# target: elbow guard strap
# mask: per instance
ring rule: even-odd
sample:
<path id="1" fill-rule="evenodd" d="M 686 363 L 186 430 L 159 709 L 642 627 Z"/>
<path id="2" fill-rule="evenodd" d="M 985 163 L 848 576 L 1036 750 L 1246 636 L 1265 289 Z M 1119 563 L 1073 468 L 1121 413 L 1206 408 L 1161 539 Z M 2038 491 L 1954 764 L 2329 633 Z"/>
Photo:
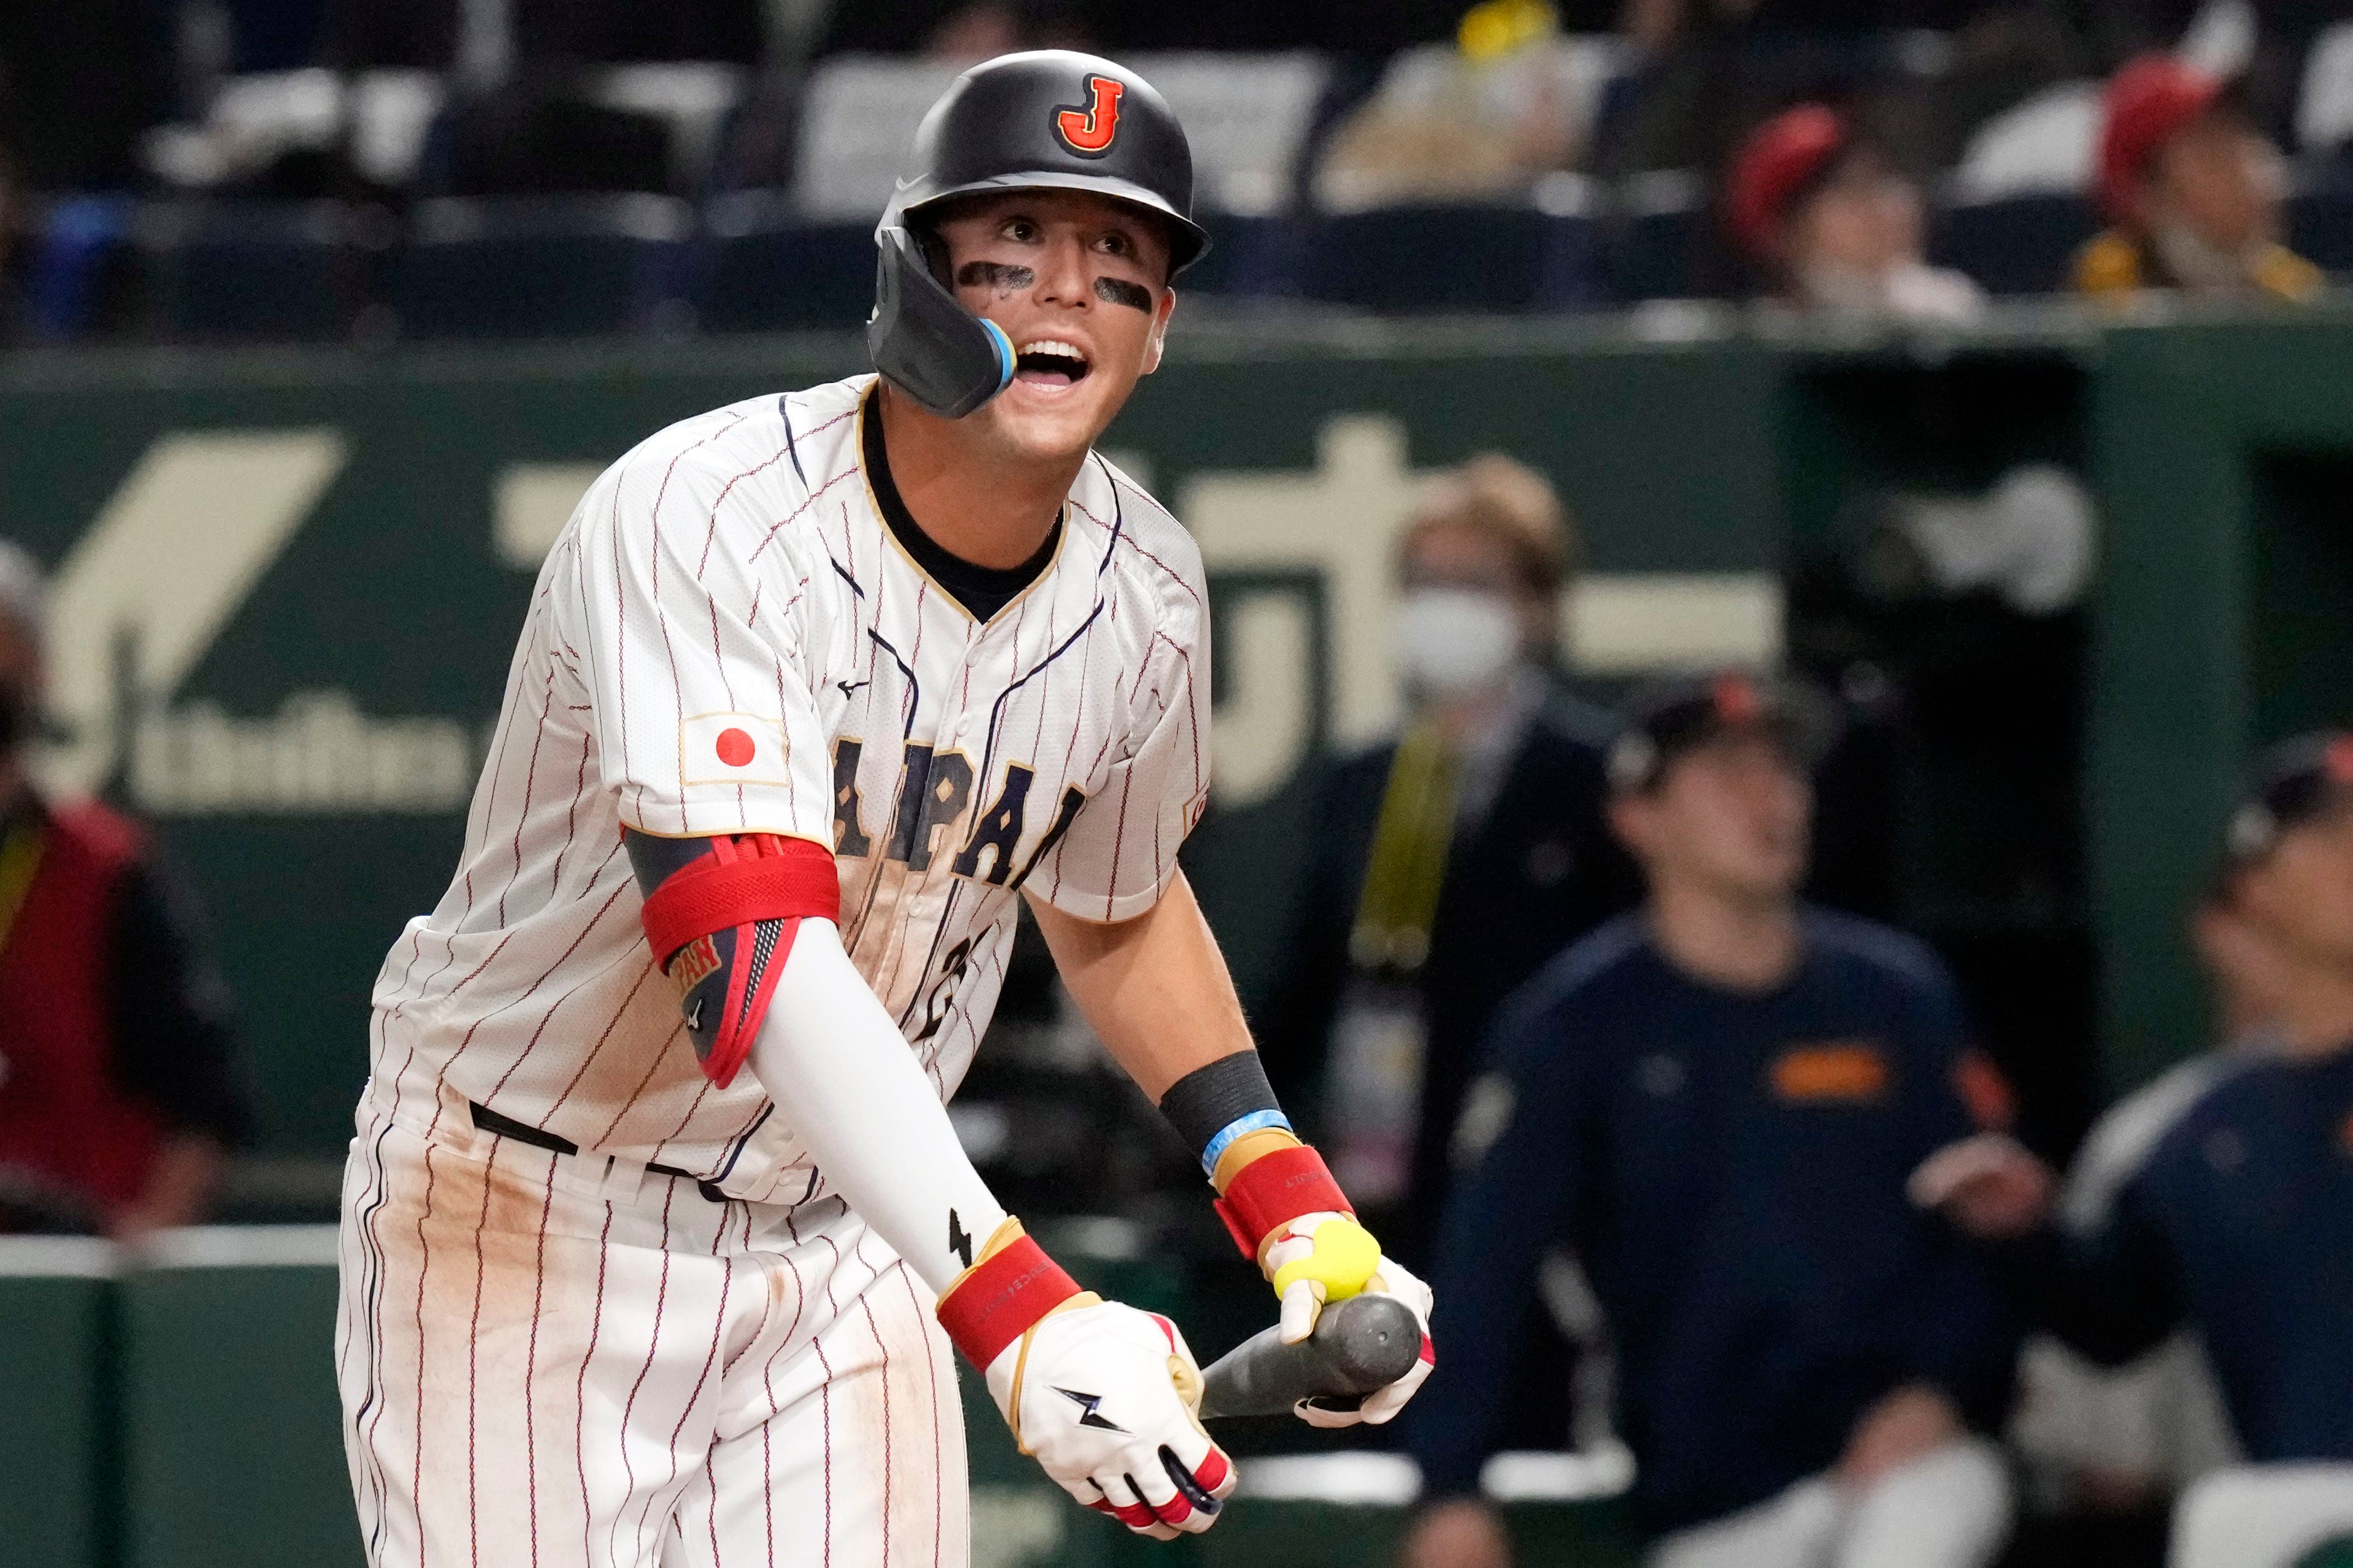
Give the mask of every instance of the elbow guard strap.
<path id="1" fill-rule="evenodd" d="M 746 1060 L 802 918 L 839 919 L 839 880 L 832 854 L 811 841 L 767 834 L 681 839 L 659 838 L 624 829 L 624 841 L 644 895 L 643 925 L 659 965 L 678 989 L 682 1015 L 704 1072 L 724 1089 Z"/>

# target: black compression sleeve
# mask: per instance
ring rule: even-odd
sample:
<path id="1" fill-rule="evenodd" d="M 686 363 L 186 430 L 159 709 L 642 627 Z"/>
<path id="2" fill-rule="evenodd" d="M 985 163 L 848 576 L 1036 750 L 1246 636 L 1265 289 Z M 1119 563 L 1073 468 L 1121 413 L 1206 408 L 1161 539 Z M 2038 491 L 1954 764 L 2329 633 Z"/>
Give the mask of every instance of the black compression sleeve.
<path id="1" fill-rule="evenodd" d="M 1215 1166 L 1211 1144 L 1245 1119 L 1264 1118 L 1262 1125 L 1287 1127 L 1257 1051 L 1244 1048 L 1193 1070 L 1169 1088 L 1160 1101 L 1160 1109 L 1189 1148 L 1203 1158 L 1205 1166 Z"/>

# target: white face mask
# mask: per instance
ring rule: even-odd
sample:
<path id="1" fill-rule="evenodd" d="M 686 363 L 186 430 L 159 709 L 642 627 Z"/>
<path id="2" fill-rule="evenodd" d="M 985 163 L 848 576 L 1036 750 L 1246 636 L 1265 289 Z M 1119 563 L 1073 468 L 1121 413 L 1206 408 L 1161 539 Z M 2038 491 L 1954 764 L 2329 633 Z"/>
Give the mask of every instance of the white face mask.
<path id="1" fill-rule="evenodd" d="M 1461 587 L 1430 587 L 1409 590 L 1400 600 L 1391 633 L 1399 674 L 1410 689 L 1437 699 L 1461 696 L 1493 682 L 1513 665 L 1518 650 L 1521 625 L 1508 599 L 1493 593 Z"/>

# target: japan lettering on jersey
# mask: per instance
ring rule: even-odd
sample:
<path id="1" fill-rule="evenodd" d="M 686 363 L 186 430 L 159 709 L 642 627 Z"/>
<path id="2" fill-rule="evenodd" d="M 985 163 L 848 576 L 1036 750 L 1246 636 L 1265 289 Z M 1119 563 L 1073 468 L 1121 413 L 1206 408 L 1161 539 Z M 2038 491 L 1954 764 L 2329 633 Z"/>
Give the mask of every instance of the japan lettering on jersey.
<path id="1" fill-rule="evenodd" d="M 389 955 L 375 991 L 375 1091 L 421 1129 L 470 1100 L 596 1152 L 695 1171 L 738 1197 L 799 1202 L 820 1180 L 749 1072 L 722 1091 L 700 1072 L 670 981 L 654 969 L 620 827 L 669 837 L 765 832 L 819 841 L 838 856 L 844 943 L 945 1097 L 961 1080 L 994 1009 L 1023 890 L 1090 921 L 1130 919 L 1155 902 L 1205 800 L 1209 773 L 1208 612 L 1198 551 L 1170 514 L 1105 461 L 1091 456 L 1071 491 L 1050 568 L 985 625 L 977 624 L 905 553 L 881 516 L 860 459 L 871 376 L 797 394 L 746 401 L 670 426 L 624 457 L 590 489 L 539 575 L 454 880 L 435 911 L 411 923 Z"/>

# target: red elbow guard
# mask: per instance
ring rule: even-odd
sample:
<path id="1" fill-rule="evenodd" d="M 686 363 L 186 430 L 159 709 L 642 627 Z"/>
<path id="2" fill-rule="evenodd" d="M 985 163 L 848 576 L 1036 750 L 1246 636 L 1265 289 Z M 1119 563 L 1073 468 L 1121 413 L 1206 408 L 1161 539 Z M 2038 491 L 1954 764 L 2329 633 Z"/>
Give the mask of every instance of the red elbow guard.
<path id="1" fill-rule="evenodd" d="M 697 847 L 697 856 L 668 872 L 645 900 L 642 919 L 651 951 L 680 993 L 681 1013 L 705 1073 L 722 1089 L 728 1086 L 747 1058 L 802 918 L 839 919 L 839 880 L 832 854 L 808 840 L 763 834 L 685 841 Z M 659 858 L 676 859 L 678 841 L 650 841 L 630 835 L 628 841 L 641 874 Z"/>
<path id="2" fill-rule="evenodd" d="M 1265 1237 L 1279 1226 L 1303 1215 L 1328 1211 L 1353 1215 L 1353 1209 L 1321 1157 L 1313 1148 L 1303 1145 L 1277 1150 L 1254 1160 L 1236 1173 L 1214 1205 L 1243 1256 L 1255 1265 Z"/>

